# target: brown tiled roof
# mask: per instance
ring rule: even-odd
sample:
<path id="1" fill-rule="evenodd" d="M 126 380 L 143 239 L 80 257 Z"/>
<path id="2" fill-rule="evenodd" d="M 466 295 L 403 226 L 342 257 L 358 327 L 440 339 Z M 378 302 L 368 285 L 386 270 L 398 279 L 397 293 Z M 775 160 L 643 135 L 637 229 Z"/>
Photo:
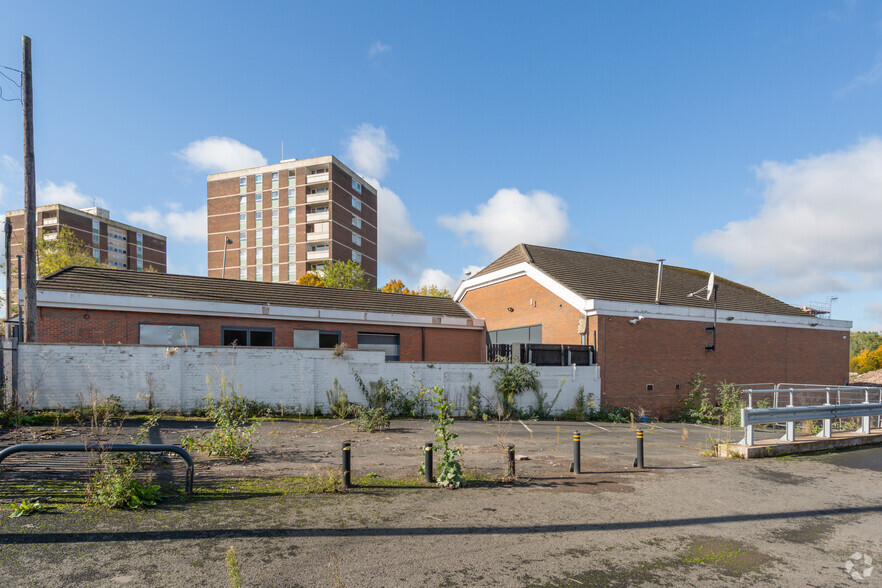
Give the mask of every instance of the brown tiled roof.
<path id="1" fill-rule="evenodd" d="M 359 290 L 352 290 L 260 282 L 100 268 L 76 267 L 72 266 L 49 275 L 38 281 L 37 290 L 100 294 L 232 303 L 263 304 L 278 306 L 388 313 L 473 318 L 463 307 L 449 298 L 432 297 Z"/>
<path id="2" fill-rule="evenodd" d="M 520 263 L 528 263 L 585 299 L 593 299 L 654 304 L 657 280 L 657 264 L 567 250 L 524 244 L 519 244 L 477 273 L 473 278 Z M 801 310 L 744 285 L 716 276 L 715 281 L 718 286 L 718 309 L 727 310 L 798 316 L 809 316 Z M 661 304 L 693 307 L 713 308 L 713 298 L 709 302 L 703 295 L 687 298 L 687 294 L 698 290 L 707 284 L 709 272 L 668 265 L 664 265 Z"/>

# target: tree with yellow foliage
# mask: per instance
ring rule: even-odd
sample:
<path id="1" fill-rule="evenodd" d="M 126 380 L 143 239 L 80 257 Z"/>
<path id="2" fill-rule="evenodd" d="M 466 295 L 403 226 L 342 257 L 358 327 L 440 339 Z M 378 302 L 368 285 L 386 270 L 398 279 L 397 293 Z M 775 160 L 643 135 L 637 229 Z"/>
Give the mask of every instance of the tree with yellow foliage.
<path id="1" fill-rule="evenodd" d="M 321 277 L 317 273 L 313 272 L 307 272 L 300 277 L 297 281 L 297 285 L 316 286 L 322 287 L 325 285 Z"/>
<path id="2" fill-rule="evenodd" d="M 881 369 L 882 369 L 882 344 L 874 350 L 869 350 L 865 349 L 855 356 L 849 361 L 849 367 L 850 371 L 860 374 Z"/>

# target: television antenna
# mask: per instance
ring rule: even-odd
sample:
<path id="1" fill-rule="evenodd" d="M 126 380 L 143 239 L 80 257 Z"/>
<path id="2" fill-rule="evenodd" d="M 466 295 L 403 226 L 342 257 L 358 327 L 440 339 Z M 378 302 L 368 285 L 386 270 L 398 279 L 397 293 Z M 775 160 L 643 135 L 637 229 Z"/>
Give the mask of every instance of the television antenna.
<path id="1" fill-rule="evenodd" d="M 705 292 L 705 299 L 709 301 L 712 295 L 714 300 L 714 311 L 713 326 L 706 326 L 706 332 L 711 332 L 713 336 L 713 340 L 711 344 L 705 344 L 705 351 L 715 351 L 716 345 L 717 302 L 717 295 L 719 286 L 715 282 L 715 276 L 713 272 L 710 272 L 707 284 L 698 290 L 694 292 L 687 294 L 687 299 Z"/>

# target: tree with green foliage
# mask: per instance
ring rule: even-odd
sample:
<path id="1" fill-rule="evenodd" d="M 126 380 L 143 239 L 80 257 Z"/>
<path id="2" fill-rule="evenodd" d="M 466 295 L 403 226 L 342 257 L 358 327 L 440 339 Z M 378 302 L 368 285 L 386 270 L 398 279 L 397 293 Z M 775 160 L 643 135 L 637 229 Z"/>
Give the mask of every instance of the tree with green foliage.
<path id="1" fill-rule="evenodd" d="M 441 288 L 434 284 L 422 286 L 413 293 L 421 296 L 442 297 L 451 298 L 451 293 L 445 288 Z"/>
<path id="2" fill-rule="evenodd" d="M 850 358 L 853 358 L 864 351 L 872 351 L 878 348 L 882 343 L 882 333 L 869 331 L 855 331 L 850 334 Z"/>
<path id="3" fill-rule="evenodd" d="M 92 254 L 91 249 L 78 239 L 68 227 L 60 226 L 54 238 L 49 238 L 48 234 L 44 232 L 38 238 L 36 243 L 37 257 L 37 272 L 39 276 L 45 276 L 69 266 L 102 267 L 101 263 Z"/>
<path id="4" fill-rule="evenodd" d="M 325 264 L 321 272 L 321 279 L 325 287 L 359 290 L 370 290 L 369 281 L 362 268 L 361 265 L 351 260 L 346 261 L 335 261 Z"/>

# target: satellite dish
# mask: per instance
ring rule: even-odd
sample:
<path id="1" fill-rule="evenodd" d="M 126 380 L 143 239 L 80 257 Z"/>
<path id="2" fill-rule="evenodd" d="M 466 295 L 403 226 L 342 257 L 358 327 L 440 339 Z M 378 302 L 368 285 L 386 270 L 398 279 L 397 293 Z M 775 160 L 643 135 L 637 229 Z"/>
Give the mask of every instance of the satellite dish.
<path id="1" fill-rule="evenodd" d="M 709 276 L 708 283 L 706 287 L 707 290 L 705 299 L 709 301 L 713 294 L 714 284 L 715 277 L 712 271 Z"/>

